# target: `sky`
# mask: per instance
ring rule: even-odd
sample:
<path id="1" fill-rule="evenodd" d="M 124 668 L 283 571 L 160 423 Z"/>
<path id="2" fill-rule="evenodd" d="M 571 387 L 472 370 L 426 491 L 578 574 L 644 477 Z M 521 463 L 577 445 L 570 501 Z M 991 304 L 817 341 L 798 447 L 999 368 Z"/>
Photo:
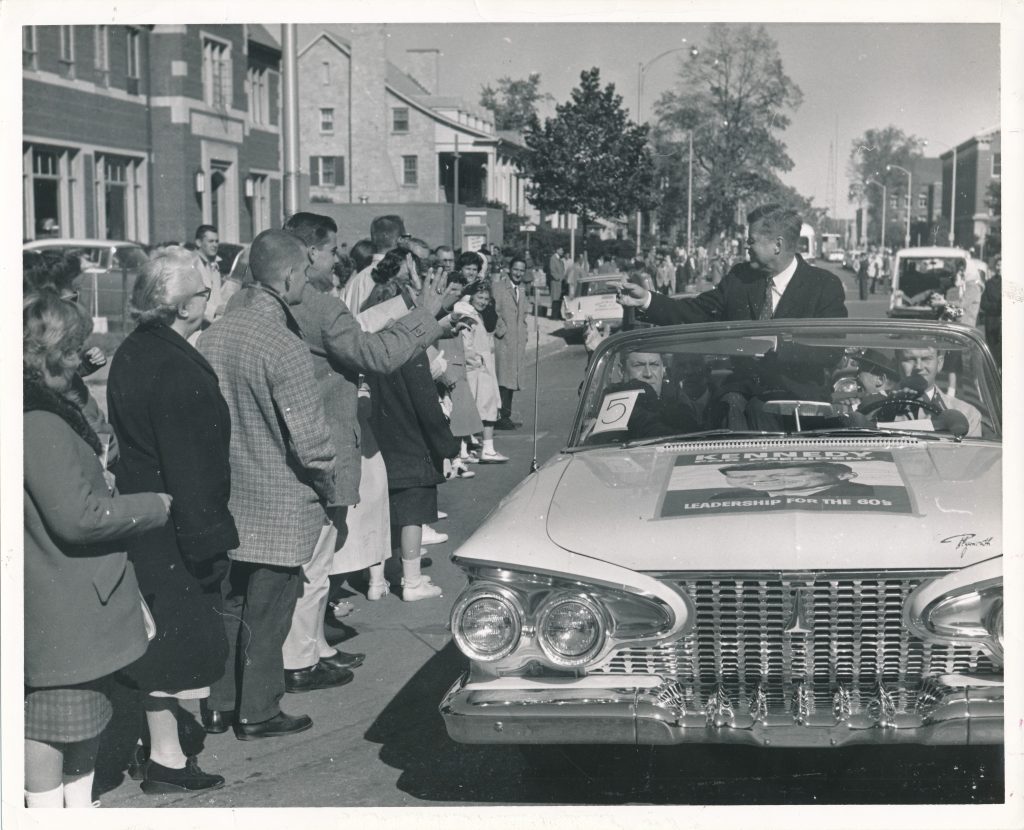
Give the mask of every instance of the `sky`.
<path id="1" fill-rule="evenodd" d="M 783 136 L 795 167 L 781 178 L 819 206 L 828 206 L 830 143 L 838 141 L 838 197 L 835 216 L 851 217 L 856 207 L 846 202 L 846 166 L 853 140 L 867 129 L 893 125 L 931 142 L 925 155 L 935 155 L 1000 121 L 999 70 L 999 28 L 997 24 L 958 23 L 949 24 L 769 23 L 765 28 L 777 43 L 785 72 L 802 90 L 804 99 Z M 598 66 L 604 83 L 614 83 L 630 113 L 636 115 L 638 66 L 675 47 L 702 46 L 708 24 L 688 23 L 527 23 L 387 24 L 389 58 L 400 67 L 409 48 L 440 48 L 440 94 L 457 95 L 477 105 L 481 86 L 504 76 L 524 78 L 533 71 L 541 73 L 541 88 L 560 102 L 567 99 L 582 70 Z M 654 100 L 672 85 L 682 53 L 659 59 L 644 72 L 644 116 L 649 118 Z M 300 48 L 320 29 L 334 26 L 299 26 Z"/>

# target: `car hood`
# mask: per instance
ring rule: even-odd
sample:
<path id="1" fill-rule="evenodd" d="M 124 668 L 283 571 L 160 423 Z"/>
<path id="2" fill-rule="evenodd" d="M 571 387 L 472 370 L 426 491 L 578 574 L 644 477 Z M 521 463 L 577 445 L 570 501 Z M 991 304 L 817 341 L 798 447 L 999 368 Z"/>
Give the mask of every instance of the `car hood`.
<path id="1" fill-rule="evenodd" d="M 848 441 L 748 442 L 681 444 L 634 448 L 597 448 L 574 453 L 553 489 L 546 517 L 547 535 L 559 548 L 635 571 L 712 570 L 793 570 L 954 568 L 1002 554 L 1001 491 L 1001 448 L 994 443 Z M 723 467 L 763 462 L 781 463 L 797 459 L 804 464 L 819 458 L 840 466 L 851 476 L 831 500 L 805 490 L 789 496 L 735 488 L 726 482 Z"/>

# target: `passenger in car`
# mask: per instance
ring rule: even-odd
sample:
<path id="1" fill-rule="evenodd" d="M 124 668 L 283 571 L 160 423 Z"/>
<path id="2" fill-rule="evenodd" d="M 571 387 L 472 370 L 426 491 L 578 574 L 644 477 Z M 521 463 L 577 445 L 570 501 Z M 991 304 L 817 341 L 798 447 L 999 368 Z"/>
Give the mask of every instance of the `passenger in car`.
<path id="1" fill-rule="evenodd" d="M 629 439 L 648 438 L 702 430 L 700 423 L 679 399 L 678 387 L 667 380 L 665 361 L 661 354 L 642 352 L 625 352 L 622 357 L 621 368 L 624 381 L 610 385 L 604 393 L 638 389 L 643 392 L 637 399 L 629 418 L 627 427 Z"/>

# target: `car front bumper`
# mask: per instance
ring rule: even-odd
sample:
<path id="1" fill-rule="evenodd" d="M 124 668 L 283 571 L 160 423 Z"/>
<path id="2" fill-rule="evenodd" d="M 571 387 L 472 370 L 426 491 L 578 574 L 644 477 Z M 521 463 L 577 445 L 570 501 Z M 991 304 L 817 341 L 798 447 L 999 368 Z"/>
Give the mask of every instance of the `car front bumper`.
<path id="1" fill-rule="evenodd" d="M 719 707 L 714 711 L 688 711 L 670 685 L 653 676 L 593 676 L 559 682 L 517 678 L 500 678 L 483 682 L 471 682 L 466 674 L 453 685 L 439 707 L 451 739 L 465 743 L 494 744 L 624 744 L 661 745 L 691 743 L 737 744 L 779 747 L 834 747 L 861 744 L 911 744 L 956 745 L 999 744 L 1003 742 L 1003 686 L 1001 680 L 950 675 L 929 679 L 927 693 L 913 712 L 886 715 L 862 713 L 839 717 L 829 713 L 814 713 L 799 719 L 789 715 L 769 715 L 757 719 L 743 707 Z"/>

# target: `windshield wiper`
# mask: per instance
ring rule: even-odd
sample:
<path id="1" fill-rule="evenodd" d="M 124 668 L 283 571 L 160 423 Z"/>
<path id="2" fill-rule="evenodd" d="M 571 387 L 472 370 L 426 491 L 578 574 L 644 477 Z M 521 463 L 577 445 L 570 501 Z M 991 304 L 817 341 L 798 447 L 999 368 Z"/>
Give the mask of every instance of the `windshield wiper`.
<path id="1" fill-rule="evenodd" d="M 914 430 L 889 429 L 865 428 L 832 428 L 809 430 L 798 433 L 792 433 L 792 435 L 837 436 L 883 436 L 894 435 L 925 438 L 932 440 L 940 440 L 944 438 L 954 439 L 953 434 Z"/>
<path id="2" fill-rule="evenodd" d="M 696 432 L 690 432 L 643 439 L 626 442 L 620 445 L 625 448 L 651 445 L 652 444 L 683 440 L 692 440 L 721 437 L 740 438 L 769 436 L 776 437 L 785 437 L 787 433 L 782 431 L 737 430 L 725 429 L 715 429 Z"/>

